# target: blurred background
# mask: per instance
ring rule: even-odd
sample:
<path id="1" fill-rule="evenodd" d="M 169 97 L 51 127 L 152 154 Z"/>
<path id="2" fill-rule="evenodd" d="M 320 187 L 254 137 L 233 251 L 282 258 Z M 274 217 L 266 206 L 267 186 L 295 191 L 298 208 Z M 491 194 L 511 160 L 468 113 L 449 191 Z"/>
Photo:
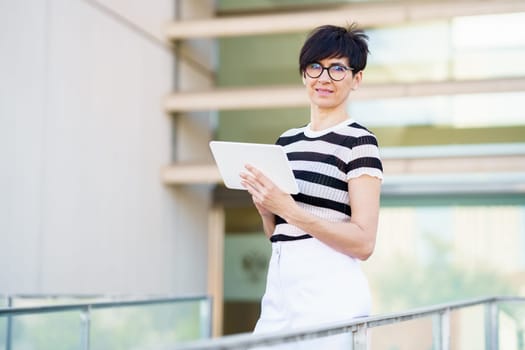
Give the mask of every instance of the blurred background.
<path id="1" fill-rule="evenodd" d="M 356 21 L 369 35 L 370 56 L 361 88 L 351 95 L 349 114 L 377 135 L 385 170 L 376 253 L 364 265 L 374 296 L 374 315 L 480 296 L 525 294 L 525 2 L 521 0 L 402 1 L 270 0 L 168 0 L 149 2 L 137 0 L 0 0 L 0 295 L 44 295 L 212 296 L 211 335 L 251 332 L 258 316 L 270 251 L 257 213 L 245 192 L 224 189 L 208 148 L 209 140 L 273 143 L 284 130 L 309 123 L 309 110 L 298 70 L 298 53 L 309 30 L 325 22 L 340 25 Z M 375 340 L 374 349 L 428 349 L 432 326 L 422 322 L 386 328 L 388 344 Z M 454 316 L 455 348 L 482 349 L 484 344 L 474 336 L 482 325 L 483 309 L 475 308 Z M 523 332 L 517 322 L 506 320 L 509 344 L 523 344 Z M 202 313 L 198 307 L 176 312 L 180 323 Z M 176 321 L 161 315 L 163 321 L 146 322 L 151 327 Z M 0 350 L 6 335 L 0 317 Z M 415 331 L 428 336 L 413 344 Z M 190 337 L 199 337 L 198 324 L 189 331 Z M 170 342 L 185 336 L 168 336 Z"/>

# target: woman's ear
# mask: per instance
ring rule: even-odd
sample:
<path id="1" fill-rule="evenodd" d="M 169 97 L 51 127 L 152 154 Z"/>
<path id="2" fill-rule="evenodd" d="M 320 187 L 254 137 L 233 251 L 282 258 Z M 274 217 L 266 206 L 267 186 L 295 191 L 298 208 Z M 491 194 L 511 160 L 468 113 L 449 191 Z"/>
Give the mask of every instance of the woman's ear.
<path id="1" fill-rule="evenodd" d="M 363 75 L 363 71 L 362 70 L 354 74 L 353 79 L 352 77 L 353 82 L 352 86 L 352 90 L 357 90 L 362 80 Z"/>
<path id="2" fill-rule="evenodd" d="M 302 76 L 302 81 L 303 85 L 306 85 L 306 78 L 304 72 Z"/>

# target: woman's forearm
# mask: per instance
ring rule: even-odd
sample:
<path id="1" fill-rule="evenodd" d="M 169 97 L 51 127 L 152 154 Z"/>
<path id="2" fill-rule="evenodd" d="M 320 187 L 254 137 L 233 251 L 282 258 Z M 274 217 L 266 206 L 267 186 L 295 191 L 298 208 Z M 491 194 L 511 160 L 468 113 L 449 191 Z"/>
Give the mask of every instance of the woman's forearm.
<path id="1" fill-rule="evenodd" d="M 281 216 L 287 223 L 297 227 L 335 249 L 345 254 L 365 261 L 372 253 L 374 249 L 378 222 L 381 180 L 371 176 L 362 176 L 348 181 L 349 204 L 352 209 L 352 214 L 350 220 L 346 222 L 333 222 L 310 214 L 297 204 L 291 195 L 283 192 L 261 172 L 247 164 L 248 173 L 241 174 L 244 185 L 252 196 L 254 202 L 263 220 L 264 231 L 267 237 L 271 237 L 275 228 L 275 218 L 273 214 Z"/>
<path id="2" fill-rule="evenodd" d="M 297 227 L 336 250 L 342 253 L 365 261 L 373 252 L 375 245 L 377 225 L 373 222 L 369 225 L 361 226 L 354 222 L 332 222 L 314 216 L 306 212 L 300 208 L 296 210 L 292 211 L 287 215 L 285 215 L 285 219 L 288 223 Z"/>

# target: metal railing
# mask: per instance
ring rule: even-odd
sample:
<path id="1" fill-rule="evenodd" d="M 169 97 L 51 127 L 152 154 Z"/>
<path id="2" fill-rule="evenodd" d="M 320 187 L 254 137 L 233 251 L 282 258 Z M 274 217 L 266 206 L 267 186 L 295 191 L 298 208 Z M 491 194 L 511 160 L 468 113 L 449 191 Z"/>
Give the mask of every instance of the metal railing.
<path id="1" fill-rule="evenodd" d="M 14 305 L 14 300 L 51 299 L 58 302 L 62 296 L 4 296 L 7 307 L 0 307 L 0 321 L 4 316 L 6 320 L 5 343 L 5 350 L 12 350 L 13 340 L 13 319 L 18 316 L 29 315 L 40 315 L 50 313 L 56 313 L 72 311 L 79 311 L 80 321 L 80 343 L 79 348 L 82 350 L 90 350 L 91 320 L 91 315 L 94 310 L 142 306 L 149 306 L 165 304 L 199 303 L 200 307 L 200 317 L 206 321 L 201 323 L 200 332 L 201 338 L 211 338 L 211 322 L 212 302 L 210 297 L 206 296 L 182 297 L 151 297 L 139 299 L 105 296 L 65 296 L 69 299 L 71 298 L 106 299 L 103 301 L 98 301 L 78 303 L 77 302 L 52 305 L 24 306 L 18 306 Z"/>
<path id="2" fill-rule="evenodd" d="M 272 346 L 319 339 L 340 334 L 346 334 L 351 340 L 350 350 L 363 350 L 368 348 L 369 338 L 366 333 L 368 329 L 390 325 L 426 317 L 432 317 L 432 350 L 449 350 L 451 346 L 451 312 L 457 310 L 475 306 L 481 306 L 485 307 L 484 332 L 485 350 L 499 350 L 499 317 L 502 304 L 525 303 L 525 297 L 489 297 L 437 305 L 396 313 L 366 317 L 342 322 L 262 335 L 242 334 L 182 343 L 177 346 L 162 349 L 193 350 L 204 350 L 209 349 L 220 350 L 249 349 L 255 347 Z M 91 315 L 93 310 L 102 309 L 190 302 L 199 302 L 204 316 L 208 320 L 201 330 L 202 338 L 209 338 L 211 334 L 211 301 L 209 297 L 190 297 L 186 298 L 174 297 L 139 299 L 118 300 L 52 305 L 28 306 L 13 306 L 14 297 L 5 297 L 8 307 L 0 308 L 0 319 L 7 318 L 6 329 L 5 350 L 12 350 L 13 318 L 24 315 L 36 315 L 69 311 L 79 311 L 81 323 L 80 350 L 90 350 L 91 328 Z"/>
<path id="3" fill-rule="evenodd" d="M 490 350 L 499 350 L 499 326 L 498 317 L 501 303 L 525 303 L 525 297 L 490 297 L 437 305 L 403 312 L 368 317 L 326 325 L 261 335 L 247 334 L 232 335 L 214 339 L 191 342 L 171 349 L 184 350 L 203 350 L 210 349 L 219 350 L 248 349 L 261 346 L 272 346 L 321 338 L 338 334 L 348 334 L 351 338 L 351 350 L 366 350 L 368 345 L 367 329 L 389 325 L 425 317 L 433 317 L 432 338 L 432 350 L 449 350 L 451 346 L 450 315 L 452 311 L 474 306 L 485 306 L 485 349 Z"/>

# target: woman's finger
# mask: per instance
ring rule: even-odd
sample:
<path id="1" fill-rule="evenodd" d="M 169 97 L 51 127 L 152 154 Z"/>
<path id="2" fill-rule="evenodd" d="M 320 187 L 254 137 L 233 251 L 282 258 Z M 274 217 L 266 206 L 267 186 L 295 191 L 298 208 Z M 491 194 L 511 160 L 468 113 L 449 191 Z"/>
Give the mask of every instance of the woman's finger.
<path id="1" fill-rule="evenodd" d="M 255 167 L 249 164 L 246 164 L 245 167 L 254 177 L 256 181 L 260 183 L 262 187 L 270 187 L 274 184 L 273 183 L 265 174 Z"/>
<path id="2" fill-rule="evenodd" d="M 241 172 L 241 178 L 251 183 L 253 187 L 257 188 L 259 191 L 265 187 L 265 183 L 261 181 L 260 175 L 261 177 L 262 173 L 255 168 L 251 166 L 250 167 L 246 167 L 246 172 Z"/>
<path id="3" fill-rule="evenodd" d="M 252 188 L 256 190 L 260 186 L 258 182 L 254 176 L 249 173 L 245 172 L 241 172 L 239 175 L 241 178 L 241 184 L 243 184 L 243 182 L 247 184 Z"/>
<path id="4" fill-rule="evenodd" d="M 241 180 L 241 184 L 248 192 L 256 202 L 261 203 L 261 191 L 257 184 L 257 182 L 254 183 L 254 182 L 250 180 L 254 178 L 252 177 L 246 177 L 246 180 L 244 179 Z"/>

